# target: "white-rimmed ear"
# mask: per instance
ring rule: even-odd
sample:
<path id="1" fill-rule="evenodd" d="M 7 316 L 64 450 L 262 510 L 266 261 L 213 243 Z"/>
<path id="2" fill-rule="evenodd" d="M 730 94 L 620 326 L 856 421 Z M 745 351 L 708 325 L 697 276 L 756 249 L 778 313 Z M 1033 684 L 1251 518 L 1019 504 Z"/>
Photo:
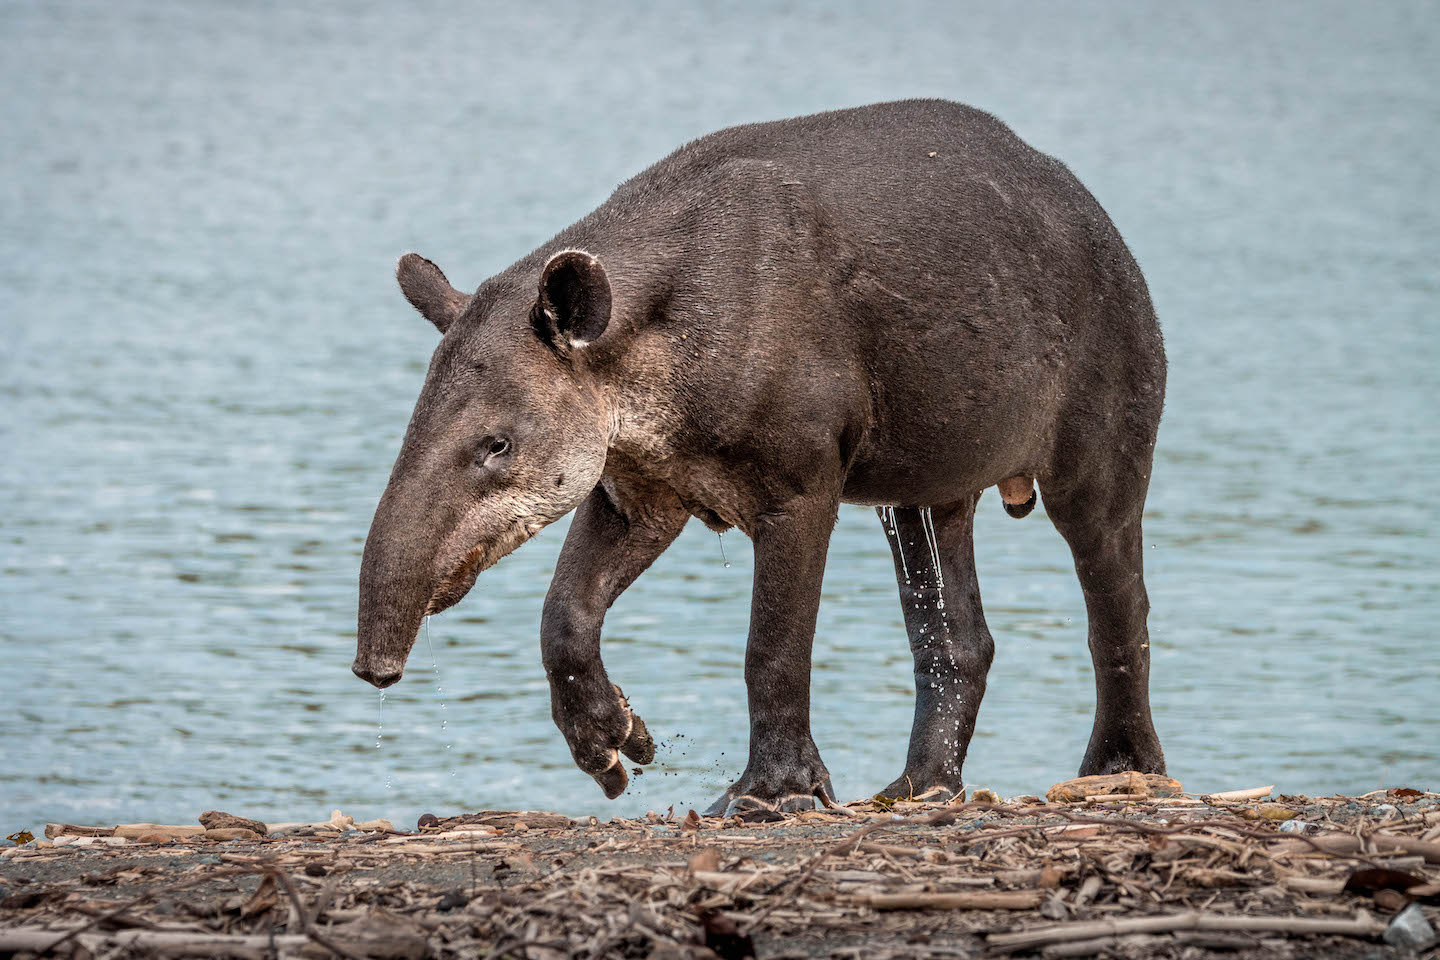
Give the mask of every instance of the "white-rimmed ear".
<path id="1" fill-rule="evenodd" d="M 607 275 L 599 260 L 590 254 L 579 250 L 564 250 L 552 256 L 542 272 L 539 283 L 538 302 L 554 344 L 582 348 L 600 337 L 608 325 L 612 303 L 611 290 Z"/>
<path id="2" fill-rule="evenodd" d="M 443 273 L 434 263 L 414 253 L 408 253 L 399 259 L 396 270 L 397 280 L 407 300 L 443 334 L 464 310 L 470 298 L 451 286 Z"/>

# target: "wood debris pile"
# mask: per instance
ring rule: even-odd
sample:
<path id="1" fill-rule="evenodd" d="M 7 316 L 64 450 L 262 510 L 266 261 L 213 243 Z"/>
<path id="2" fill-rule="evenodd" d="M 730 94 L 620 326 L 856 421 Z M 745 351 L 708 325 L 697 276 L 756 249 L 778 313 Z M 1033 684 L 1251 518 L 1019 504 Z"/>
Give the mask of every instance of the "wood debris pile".
<path id="1" fill-rule="evenodd" d="M 954 805 L 879 799 L 793 815 L 763 814 L 721 820 L 682 812 L 601 823 L 552 813 L 493 811 L 445 819 L 427 815 L 408 833 L 384 821 L 359 823 L 339 813 L 324 823 L 269 825 L 208 810 L 195 826 L 142 824 L 103 828 L 50 824 L 47 839 L 0 850 L 0 954 L 71 956 L 401 957 L 634 958 L 1074 956 L 1183 957 L 1434 956 L 1440 920 L 1440 795 L 1401 790 L 1350 798 L 1262 797 L 1269 789 L 1201 797 L 1132 778 L 1116 782 L 1061 784 L 1075 803 L 1048 803 L 1035 797 Z"/>

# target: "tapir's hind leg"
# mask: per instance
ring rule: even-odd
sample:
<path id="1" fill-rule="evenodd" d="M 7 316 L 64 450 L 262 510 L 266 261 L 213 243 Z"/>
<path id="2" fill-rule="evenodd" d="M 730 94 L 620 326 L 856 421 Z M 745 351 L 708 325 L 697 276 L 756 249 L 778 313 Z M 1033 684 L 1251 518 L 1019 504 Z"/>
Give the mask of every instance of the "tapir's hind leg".
<path id="1" fill-rule="evenodd" d="M 904 773 L 881 792 L 888 797 L 920 796 L 940 787 L 944 800 L 963 791 L 962 766 L 973 732 L 993 653 L 993 641 L 984 619 L 974 561 L 972 520 L 978 495 L 948 506 L 929 509 L 880 507 L 878 511 L 893 553 L 905 623 L 913 656 L 916 694 L 914 718 Z"/>
<path id="2" fill-rule="evenodd" d="M 1149 773 L 1165 773 L 1165 760 L 1151 717 L 1148 688 L 1150 655 L 1147 620 L 1149 605 L 1143 578 L 1143 550 L 1141 520 L 1151 461 L 1152 429 L 1148 444 L 1116 445 L 1108 451 L 1091 451 L 1070 465 L 1085 472 L 1077 481 L 1060 474 L 1053 485 L 1041 482 L 1046 511 L 1071 548 L 1087 608 L 1088 640 L 1095 672 L 1097 703 L 1091 738 L 1079 771 L 1082 776 L 1136 770 Z M 1134 447 L 1141 447 L 1145 453 L 1136 456 Z"/>

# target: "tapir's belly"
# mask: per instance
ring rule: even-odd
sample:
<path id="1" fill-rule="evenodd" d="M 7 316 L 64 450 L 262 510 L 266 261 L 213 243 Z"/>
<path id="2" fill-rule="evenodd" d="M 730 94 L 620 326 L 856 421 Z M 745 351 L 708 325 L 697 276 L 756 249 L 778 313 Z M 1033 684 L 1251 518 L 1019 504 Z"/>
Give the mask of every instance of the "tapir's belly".
<path id="1" fill-rule="evenodd" d="M 989 377 L 989 389 L 963 388 L 947 389 L 932 379 L 929 394 L 903 389 L 889 392 L 890 403 L 880 405 L 847 474 L 843 495 L 845 502 L 869 505 L 930 506 L 952 502 L 1018 476 L 1028 478 L 1046 474 L 1056 433 L 1057 393 L 1051 384 L 1018 373 L 1011 378 Z"/>

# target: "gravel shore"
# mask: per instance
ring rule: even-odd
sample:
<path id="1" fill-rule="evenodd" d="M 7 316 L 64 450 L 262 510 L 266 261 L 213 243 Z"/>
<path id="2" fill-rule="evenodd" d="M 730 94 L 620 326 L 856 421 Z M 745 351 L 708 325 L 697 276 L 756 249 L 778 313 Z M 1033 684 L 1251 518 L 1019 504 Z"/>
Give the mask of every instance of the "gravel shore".
<path id="1" fill-rule="evenodd" d="M 535 811 L 491 811 L 406 825 L 358 823 L 340 813 L 324 824 L 213 826 L 50 827 L 51 837 L 4 850 L 0 866 L 0 956 L 297 956 L 726 958 L 1047 956 L 1202 957 L 1433 957 L 1440 920 L 1440 794 L 1390 790 L 1362 797 L 1224 799 L 1172 797 L 1051 803 L 1032 797 L 957 805 L 872 800 L 794 815 L 700 818 L 685 810 L 603 822 Z"/>

